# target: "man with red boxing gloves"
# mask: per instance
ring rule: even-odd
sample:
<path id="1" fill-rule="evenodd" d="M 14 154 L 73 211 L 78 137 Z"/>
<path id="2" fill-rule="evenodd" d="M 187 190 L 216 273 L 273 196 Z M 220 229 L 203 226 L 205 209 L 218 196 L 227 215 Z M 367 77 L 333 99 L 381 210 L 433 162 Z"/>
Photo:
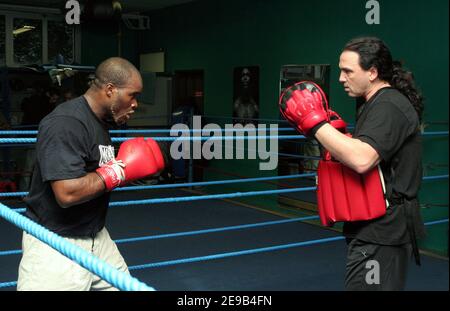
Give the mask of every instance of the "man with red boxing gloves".
<path id="1" fill-rule="evenodd" d="M 348 168 L 361 175 L 370 172 L 379 165 L 386 184 L 386 197 L 388 203 L 382 216 L 371 219 L 344 222 L 343 234 L 346 238 L 348 246 L 345 286 L 347 290 L 402 290 L 405 286 L 409 256 L 413 253 L 417 264 L 420 264 L 417 240 L 425 234 L 417 197 L 422 177 L 421 160 L 421 140 L 420 125 L 423 108 L 422 98 L 415 86 L 412 74 L 402 69 L 400 64 L 394 61 L 388 48 L 380 39 L 371 37 L 354 38 L 348 42 L 341 53 L 339 65 L 341 71 L 340 80 L 349 96 L 360 99 L 364 102 L 358 109 L 355 129 L 352 136 L 345 135 L 345 123 L 335 112 L 327 111 L 325 104 L 325 96 L 318 86 L 310 82 L 299 83 L 285 91 L 280 98 L 280 109 L 283 116 L 301 133 L 318 140 L 322 147 L 330 153 L 332 157 Z M 337 209 L 342 203 L 335 192 L 334 199 Z M 333 176 L 329 176 L 332 184 Z"/>
<path id="2" fill-rule="evenodd" d="M 138 70 L 125 59 L 114 57 L 103 61 L 98 67 L 95 73 L 95 79 L 84 95 L 61 104 L 40 123 L 36 149 L 37 156 L 30 191 L 25 200 L 27 205 L 26 214 L 29 218 L 86 250 L 121 271 L 128 273 L 127 265 L 105 227 L 105 221 L 110 198 L 110 191 L 131 181 L 158 173 L 164 168 L 164 159 L 158 144 L 151 139 L 137 138 L 128 140 L 121 144 L 117 158 L 108 132 L 112 126 L 121 125 L 128 120 L 138 106 L 137 97 L 142 91 L 142 79 Z M 117 290 L 114 287 L 24 231 L 22 244 L 23 254 L 19 269 L 17 290 L 55 290 L 59 291 L 74 290 Z"/>

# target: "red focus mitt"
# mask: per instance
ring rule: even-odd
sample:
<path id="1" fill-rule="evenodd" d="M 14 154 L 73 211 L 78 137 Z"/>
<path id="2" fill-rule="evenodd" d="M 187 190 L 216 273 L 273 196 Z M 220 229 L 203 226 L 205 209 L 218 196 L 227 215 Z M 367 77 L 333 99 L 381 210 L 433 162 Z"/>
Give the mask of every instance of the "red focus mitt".
<path id="1" fill-rule="evenodd" d="M 284 91 L 280 97 L 279 102 L 280 111 L 284 118 L 290 122 L 301 134 L 308 135 L 314 135 L 311 130 L 315 130 L 330 119 L 326 110 L 328 106 L 328 103 L 325 95 L 321 88 L 315 83 L 308 81 L 302 81 L 291 86 Z"/>

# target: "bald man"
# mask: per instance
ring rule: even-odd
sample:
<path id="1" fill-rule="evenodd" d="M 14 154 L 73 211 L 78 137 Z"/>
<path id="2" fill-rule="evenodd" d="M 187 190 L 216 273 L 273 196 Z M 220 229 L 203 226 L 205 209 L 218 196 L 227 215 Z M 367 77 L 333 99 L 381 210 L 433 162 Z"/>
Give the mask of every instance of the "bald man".
<path id="1" fill-rule="evenodd" d="M 93 83 L 84 95 L 63 103 L 41 121 L 36 147 L 37 157 L 29 194 L 25 199 L 27 205 L 26 214 L 29 218 L 86 250 L 121 271 L 128 273 L 127 265 L 104 226 L 112 188 L 118 186 L 125 176 L 123 166 L 117 164 L 114 149 L 109 134 L 109 129 L 127 122 L 134 112 L 138 105 L 136 97 L 141 93 L 143 87 L 140 73 L 131 63 L 124 59 L 115 57 L 107 59 L 98 66 Z M 55 290 L 60 291 L 77 290 L 117 290 L 112 286 L 24 231 L 22 244 L 23 256 L 19 267 L 18 290 Z M 121 176 L 112 176 L 116 173 Z"/>

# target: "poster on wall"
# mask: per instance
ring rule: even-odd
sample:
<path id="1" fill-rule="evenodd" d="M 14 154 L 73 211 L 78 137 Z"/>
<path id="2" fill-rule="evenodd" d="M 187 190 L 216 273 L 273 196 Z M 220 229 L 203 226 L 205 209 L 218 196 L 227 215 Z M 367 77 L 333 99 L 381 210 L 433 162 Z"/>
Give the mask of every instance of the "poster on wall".
<path id="1" fill-rule="evenodd" d="M 259 117 L 259 66 L 246 66 L 244 67 L 235 67 L 233 75 L 234 80 L 233 83 L 234 87 L 233 98 L 233 119 L 234 123 L 240 123 L 244 125 L 249 123 L 256 124 Z"/>

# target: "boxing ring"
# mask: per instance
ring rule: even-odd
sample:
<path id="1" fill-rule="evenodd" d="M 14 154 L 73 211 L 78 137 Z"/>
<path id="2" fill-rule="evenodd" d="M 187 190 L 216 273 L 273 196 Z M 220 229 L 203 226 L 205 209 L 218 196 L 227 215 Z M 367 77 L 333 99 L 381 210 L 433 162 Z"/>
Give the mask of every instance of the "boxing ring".
<path id="1" fill-rule="evenodd" d="M 344 237 L 336 230 L 322 227 L 315 224 L 318 218 L 315 214 L 299 211 L 294 216 L 264 209 L 258 205 L 239 202 L 233 199 L 248 197 L 266 198 L 284 194 L 297 199 L 314 194 L 316 188 L 314 184 L 315 172 L 310 173 L 268 177 L 229 178 L 220 180 L 166 184 L 128 186 L 116 189 L 112 193 L 106 226 L 128 265 L 131 276 L 123 274 L 74 245 L 23 216 L 24 204 L 21 200 L 28 192 L 4 192 L 0 194 L 0 290 L 15 290 L 18 267 L 21 255 L 21 246 L 22 229 L 28 232 L 114 286 L 125 291 L 340 291 L 344 289 L 346 246 Z M 410 266 L 406 290 L 448 290 L 448 260 L 422 254 L 422 267 Z M 1 131 L 0 143 L 12 147 L 18 144 L 34 144 L 37 138 L 21 136 L 36 135 L 37 131 Z M 219 187 L 223 185 L 259 185 L 269 183 L 276 185 L 278 189 L 231 192 L 209 193 L 208 187 Z M 179 138 L 158 136 L 169 132 L 165 129 L 112 131 L 112 134 L 143 135 L 159 141 L 172 141 Z M 424 183 L 448 181 L 448 175 L 424 176 Z M 274 138 L 281 140 L 296 140 L 305 138 L 300 135 L 278 135 Z M 448 218 L 429 221 L 424 224 L 430 226 L 448 224 Z M 424 138 L 432 136 L 448 136 L 448 131 L 424 132 Z M 228 139 L 256 139 L 255 137 L 238 135 Z M 113 142 L 121 142 L 132 137 L 112 137 Z M 189 140 L 205 140 L 211 137 L 190 137 Z M 281 187 L 282 183 L 291 185 L 287 188 Z"/>

